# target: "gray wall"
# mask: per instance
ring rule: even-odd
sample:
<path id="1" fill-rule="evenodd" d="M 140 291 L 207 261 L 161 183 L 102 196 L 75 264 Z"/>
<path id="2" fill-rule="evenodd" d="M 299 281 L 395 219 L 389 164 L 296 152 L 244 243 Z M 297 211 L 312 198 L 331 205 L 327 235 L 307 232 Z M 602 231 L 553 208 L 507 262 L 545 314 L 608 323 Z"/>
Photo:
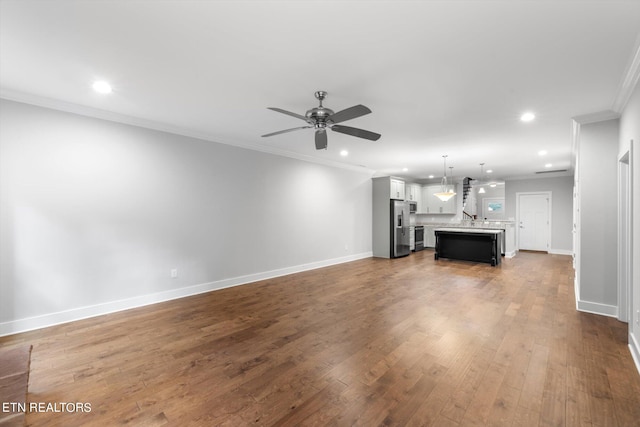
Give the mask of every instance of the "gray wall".
<path id="1" fill-rule="evenodd" d="M 572 233 L 573 221 L 573 176 L 520 180 L 510 180 L 505 182 L 505 219 L 516 219 L 516 193 L 523 192 L 552 191 L 550 252 L 569 253 L 573 252 L 573 237 Z"/>
<path id="2" fill-rule="evenodd" d="M 128 125 L 2 100 L 0 104 L 0 334 L 169 298 L 371 255 L 371 174 L 332 167 Z M 170 269 L 178 268 L 178 278 L 170 278 Z"/>
<path id="3" fill-rule="evenodd" d="M 580 125 L 580 133 L 578 163 L 578 176 L 580 192 L 579 212 L 580 220 L 579 303 L 593 303 L 613 307 L 617 306 L 617 157 L 619 138 L 619 121 L 616 119 Z"/>

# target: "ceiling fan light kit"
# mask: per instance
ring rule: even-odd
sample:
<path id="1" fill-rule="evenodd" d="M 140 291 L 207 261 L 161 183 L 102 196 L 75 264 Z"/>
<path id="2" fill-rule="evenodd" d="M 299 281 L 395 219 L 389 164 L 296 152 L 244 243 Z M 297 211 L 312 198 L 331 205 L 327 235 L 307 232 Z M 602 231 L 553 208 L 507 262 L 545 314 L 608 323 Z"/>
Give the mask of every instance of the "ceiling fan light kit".
<path id="1" fill-rule="evenodd" d="M 327 95 L 327 91 L 316 91 L 315 96 L 319 101 L 319 106 L 306 111 L 305 116 L 275 107 L 268 107 L 268 109 L 300 119 L 305 121 L 309 125 L 284 130 L 262 135 L 262 137 L 268 137 L 302 129 L 315 128 L 315 145 L 317 150 L 327 149 L 328 141 L 326 132 L 327 128 L 337 132 L 369 140 L 377 141 L 382 135 L 369 131 L 337 124 L 349 120 L 371 113 L 370 109 L 363 105 L 357 105 L 340 111 L 336 113 L 332 110 L 323 106 L 322 103 Z"/>

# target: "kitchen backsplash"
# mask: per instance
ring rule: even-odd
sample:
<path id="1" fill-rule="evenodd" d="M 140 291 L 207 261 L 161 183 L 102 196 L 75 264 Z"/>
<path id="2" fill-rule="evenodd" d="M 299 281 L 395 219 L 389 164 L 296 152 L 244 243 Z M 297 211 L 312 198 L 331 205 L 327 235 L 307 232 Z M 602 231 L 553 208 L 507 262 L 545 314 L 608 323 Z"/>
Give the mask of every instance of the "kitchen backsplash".
<path id="1" fill-rule="evenodd" d="M 460 215 L 444 215 L 440 214 L 438 215 L 420 214 L 416 214 L 416 224 L 420 225 L 425 224 L 430 224 L 428 225 L 437 224 L 446 224 L 448 225 L 452 224 L 459 223 L 463 220 Z"/>
<path id="2" fill-rule="evenodd" d="M 516 222 L 513 220 L 462 220 L 458 217 L 452 218 L 452 220 L 448 221 L 441 216 L 419 215 L 416 218 L 415 225 L 440 226 L 449 226 L 454 225 L 462 227 L 489 228 L 502 228 L 506 225 L 511 226 Z"/>

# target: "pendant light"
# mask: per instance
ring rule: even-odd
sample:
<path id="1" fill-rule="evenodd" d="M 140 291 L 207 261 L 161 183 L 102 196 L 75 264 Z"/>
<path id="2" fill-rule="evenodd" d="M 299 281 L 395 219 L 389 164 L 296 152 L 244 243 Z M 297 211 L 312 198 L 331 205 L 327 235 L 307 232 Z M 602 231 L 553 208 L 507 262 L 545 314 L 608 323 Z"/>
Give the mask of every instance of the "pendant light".
<path id="1" fill-rule="evenodd" d="M 446 164 L 447 155 L 441 156 L 444 158 L 443 177 L 441 183 L 441 191 L 433 194 L 441 200 L 441 201 L 446 202 L 457 194 L 453 191 L 453 187 L 449 190 L 447 187 Z"/>
<path id="2" fill-rule="evenodd" d="M 482 184 L 483 180 L 483 167 L 484 163 L 480 163 L 481 168 L 480 181 Z M 480 185 L 480 187 L 478 191 L 479 194 L 483 194 L 486 193 L 484 186 Z"/>

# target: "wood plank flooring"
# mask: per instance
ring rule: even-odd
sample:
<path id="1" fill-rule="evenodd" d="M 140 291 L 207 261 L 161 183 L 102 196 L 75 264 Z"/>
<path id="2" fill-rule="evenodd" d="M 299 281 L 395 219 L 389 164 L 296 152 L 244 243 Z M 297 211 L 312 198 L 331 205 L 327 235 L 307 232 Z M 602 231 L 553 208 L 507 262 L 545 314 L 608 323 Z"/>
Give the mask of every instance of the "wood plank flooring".
<path id="1" fill-rule="evenodd" d="M 446 260 L 433 261 L 433 251 L 426 250 L 398 260 L 367 259 L 2 338 L 0 346 L 33 343 L 29 402 L 90 402 L 91 413 L 29 412 L 26 419 L 29 426 L 139 425 L 144 426 L 297 426 L 301 425 L 358 426 L 635 426 L 640 424 L 640 378 L 627 348 L 627 325 L 610 318 L 575 311 L 571 257 L 522 252 L 498 266 Z"/>

